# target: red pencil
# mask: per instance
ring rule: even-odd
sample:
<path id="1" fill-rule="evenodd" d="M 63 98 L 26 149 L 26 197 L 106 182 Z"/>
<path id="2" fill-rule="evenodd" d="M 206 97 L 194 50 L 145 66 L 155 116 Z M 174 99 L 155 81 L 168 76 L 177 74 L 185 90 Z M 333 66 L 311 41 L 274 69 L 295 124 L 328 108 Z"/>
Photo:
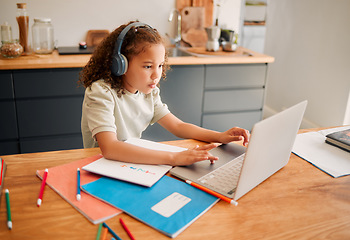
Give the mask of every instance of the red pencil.
<path id="1" fill-rule="evenodd" d="M 39 208 L 42 202 L 43 193 L 45 188 L 47 176 L 48 174 L 48 169 L 45 169 L 45 171 L 43 177 L 42 183 L 39 194 L 37 202 L 37 205 Z"/>
<path id="2" fill-rule="evenodd" d="M 0 185 L 1 187 L 3 173 L 4 167 L 4 159 L 0 158 L 1 160 L 1 168 L 0 172 L 1 170 L 0 179 Z"/>
<path id="3" fill-rule="evenodd" d="M 120 219 L 119 219 L 122 226 L 130 238 L 131 240 L 135 240 L 135 239 L 132 234 L 127 227 L 121 217 Z"/>

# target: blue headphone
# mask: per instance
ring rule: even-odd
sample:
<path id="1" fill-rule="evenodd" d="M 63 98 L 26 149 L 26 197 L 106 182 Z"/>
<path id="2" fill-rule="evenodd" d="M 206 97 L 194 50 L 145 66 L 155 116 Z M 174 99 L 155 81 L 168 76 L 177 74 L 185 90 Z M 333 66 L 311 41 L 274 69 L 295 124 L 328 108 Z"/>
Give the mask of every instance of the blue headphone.
<path id="1" fill-rule="evenodd" d="M 119 35 L 115 44 L 112 60 L 111 71 L 112 75 L 117 76 L 121 76 L 126 73 L 128 66 L 128 61 L 126 57 L 121 53 L 121 49 L 124 38 L 127 33 L 132 27 L 136 27 L 143 26 L 151 28 L 150 26 L 144 23 L 139 22 L 135 22 L 126 26 Z"/>

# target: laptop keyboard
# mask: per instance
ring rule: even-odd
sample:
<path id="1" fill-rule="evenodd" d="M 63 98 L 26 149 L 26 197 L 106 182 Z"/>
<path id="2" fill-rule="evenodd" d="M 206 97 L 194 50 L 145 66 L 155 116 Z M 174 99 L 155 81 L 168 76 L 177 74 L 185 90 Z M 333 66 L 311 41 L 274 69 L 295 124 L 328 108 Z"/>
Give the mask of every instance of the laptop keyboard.
<path id="1" fill-rule="evenodd" d="M 233 194 L 236 188 L 238 180 L 242 166 L 245 154 L 242 154 L 233 161 L 231 161 L 209 173 L 198 179 L 202 184 L 210 187 L 214 190 L 217 190 L 224 193 L 229 194 Z"/>

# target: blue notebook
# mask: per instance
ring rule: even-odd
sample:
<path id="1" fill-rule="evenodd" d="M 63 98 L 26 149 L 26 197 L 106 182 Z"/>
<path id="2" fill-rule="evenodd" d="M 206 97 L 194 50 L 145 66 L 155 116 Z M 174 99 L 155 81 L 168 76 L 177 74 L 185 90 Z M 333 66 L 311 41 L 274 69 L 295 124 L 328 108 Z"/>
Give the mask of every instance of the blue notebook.
<path id="1" fill-rule="evenodd" d="M 128 214 L 170 237 L 174 238 L 185 229 L 199 217 L 212 207 L 219 199 L 187 184 L 183 182 L 167 176 L 163 176 L 158 182 L 151 187 L 146 187 L 110 178 L 103 177 L 98 180 L 82 186 L 84 191 L 122 210 Z"/>

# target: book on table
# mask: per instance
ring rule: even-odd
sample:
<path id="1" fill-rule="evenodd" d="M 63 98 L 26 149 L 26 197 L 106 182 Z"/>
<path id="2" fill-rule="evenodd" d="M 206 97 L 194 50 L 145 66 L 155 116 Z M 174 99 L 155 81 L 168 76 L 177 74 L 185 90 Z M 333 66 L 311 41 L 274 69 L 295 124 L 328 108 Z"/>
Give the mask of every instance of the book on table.
<path id="1" fill-rule="evenodd" d="M 81 194 L 81 199 L 79 202 L 76 198 L 77 190 L 77 169 L 101 158 L 103 156 L 99 154 L 97 155 L 49 168 L 47 177 L 46 184 L 70 204 L 93 224 L 97 224 L 107 220 L 121 213 L 120 210 L 83 192 Z M 100 176 L 83 170 L 81 172 L 81 185 L 94 181 L 100 178 Z M 42 180 L 45 169 L 41 169 L 36 172 L 37 176 Z M 51 204 L 49 203 L 45 203 L 45 199 L 43 199 L 43 204 Z"/>
<path id="2" fill-rule="evenodd" d="M 326 135 L 326 143 L 328 143 L 335 146 L 347 151 L 350 152 L 350 128 L 345 130 L 339 131 Z"/>
<path id="3" fill-rule="evenodd" d="M 175 237 L 179 234 L 203 214 L 209 210 L 219 199 L 209 194 L 183 182 L 168 176 L 163 176 L 160 180 L 151 187 L 147 187 L 111 178 L 103 177 L 95 181 L 82 186 L 83 191 L 119 209 L 170 237 Z"/>
<path id="4" fill-rule="evenodd" d="M 169 165 L 137 164 L 133 163 L 110 160 L 103 157 L 83 167 L 82 169 L 97 174 L 121 180 L 126 181 L 145 186 L 150 187 L 154 184 L 165 174 L 173 167 Z M 187 149 L 155 142 L 147 140 L 141 139 L 132 138 L 127 140 L 126 142 L 131 144 L 149 149 L 161 151 L 179 152 Z"/>
<path id="5" fill-rule="evenodd" d="M 81 168 L 81 185 L 97 180 L 109 171 L 112 170 L 111 177 L 121 177 L 121 172 L 128 173 L 127 178 L 125 180 L 146 185 L 150 182 L 151 186 L 162 177 L 172 166 L 143 165 L 133 164 L 104 159 L 102 155 L 99 154 L 94 156 L 49 168 L 46 184 L 49 186 L 91 222 L 97 224 L 102 222 L 122 212 L 118 209 L 85 193 L 82 193 L 80 202 L 76 200 L 77 172 L 77 168 Z M 132 139 L 128 141 L 132 144 L 140 145 L 147 148 L 166 151 L 182 151 L 186 149 L 140 139 Z M 44 171 L 44 169 L 37 170 L 37 176 L 42 179 Z M 97 168 L 92 167 L 92 172 L 83 169 L 91 164 Z M 108 167 L 110 164 L 120 166 L 113 168 Z M 99 168 L 103 170 L 100 172 L 96 171 Z M 101 173 L 101 175 L 93 173 L 91 172 Z M 154 177 L 153 173 L 157 173 Z"/>

